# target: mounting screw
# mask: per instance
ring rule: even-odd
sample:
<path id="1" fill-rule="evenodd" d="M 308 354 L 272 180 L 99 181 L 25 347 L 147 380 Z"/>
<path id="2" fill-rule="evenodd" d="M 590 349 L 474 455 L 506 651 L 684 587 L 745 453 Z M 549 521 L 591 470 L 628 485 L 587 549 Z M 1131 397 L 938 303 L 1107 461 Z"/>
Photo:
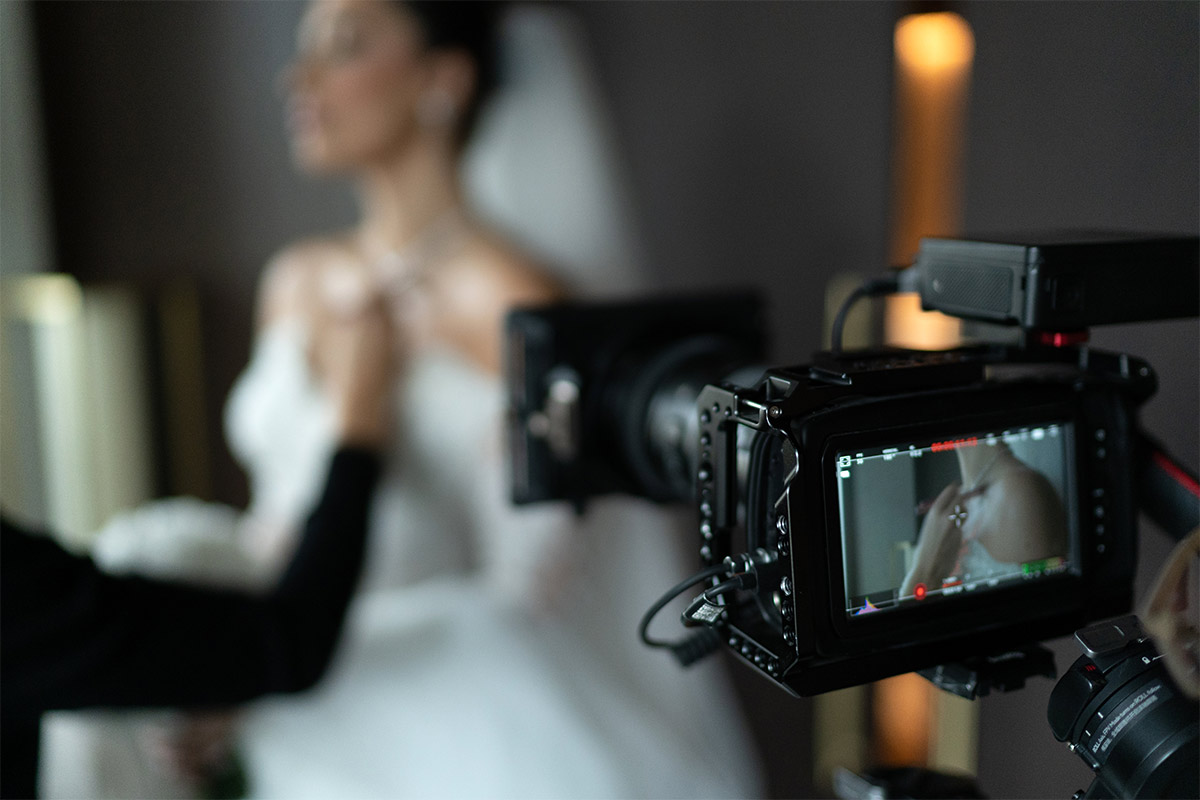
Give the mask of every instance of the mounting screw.
<path id="1" fill-rule="evenodd" d="M 769 419 L 773 420 L 777 420 L 781 417 L 783 413 L 782 409 L 778 406 L 773 405 L 768 408 L 768 415 Z"/>

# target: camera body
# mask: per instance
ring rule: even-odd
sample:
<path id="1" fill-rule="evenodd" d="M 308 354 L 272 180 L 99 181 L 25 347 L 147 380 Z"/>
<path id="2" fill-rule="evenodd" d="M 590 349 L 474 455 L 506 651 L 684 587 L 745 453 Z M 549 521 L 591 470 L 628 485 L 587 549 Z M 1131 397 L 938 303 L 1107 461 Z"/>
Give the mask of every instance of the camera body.
<path id="1" fill-rule="evenodd" d="M 807 366 L 768 370 L 754 386 L 710 385 L 699 396 L 701 446 L 697 474 L 702 563 L 706 565 L 750 555 L 742 569 L 754 573 L 753 588 L 723 596 L 718 618 L 728 644 L 745 662 L 795 693 L 809 695 L 974 656 L 985 656 L 1076 630 L 1086 621 L 1125 612 L 1130 605 L 1136 554 L 1132 432 L 1137 406 L 1154 392 L 1156 378 L 1148 365 L 1130 357 L 1091 350 L 984 347 L 941 352 L 892 352 L 837 358 L 825 354 Z M 1012 562 L 972 568 L 955 565 L 951 573 L 902 591 L 924 498 L 954 480 L 959 452 L 977 454 L 976 464 L 1019 453 L 1016 482 L 997 478 L 991 489 L 1051 483 L 1063 516 L 1053 539 Z M 982 507 L 942 508 L 960 532 Z M 1025 503 L 1012 487 L 1005 503 Z"/>

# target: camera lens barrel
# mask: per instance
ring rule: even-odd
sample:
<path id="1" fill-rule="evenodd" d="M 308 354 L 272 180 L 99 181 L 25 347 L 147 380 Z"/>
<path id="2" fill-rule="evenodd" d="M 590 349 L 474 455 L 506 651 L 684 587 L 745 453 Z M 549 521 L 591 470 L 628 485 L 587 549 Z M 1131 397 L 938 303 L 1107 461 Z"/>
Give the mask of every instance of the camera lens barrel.
<path id="1" fill-rule="evenodd" d="M 624 364 L 607 403 L 609 426 L 626 472 L 632 477 L 642 495 L 657 501 L 686 501 L 694 495 L 698 456 L 697 398 L 705 385 L 718 380 L 757 354 L 735 339 L 718 335 L 698 335 L 684 338 L 649 353 L 639 353 Z"/>
<path id="2" fill-rule="evenodd" d="M 1078 658 L 1052 691 L 1048 709 L 1049 724 L 1057 740 L 1063 741 L 1093 769 L 1097 777 L 1086 796 L 1184 798 L 1200 797 L 1198 770 L 1198 706 L 1174 685 L 1151 642 L 1137 629 L 1135 617 L 1107 623 L 1110 629 L 1088 639 L 1077 634 L 1088 653 Z M 1123 637 L 1112 632 L 1112 628 L 1127 633 Z M 1100 641 L 1098 649 L 1089 649 Z"/>

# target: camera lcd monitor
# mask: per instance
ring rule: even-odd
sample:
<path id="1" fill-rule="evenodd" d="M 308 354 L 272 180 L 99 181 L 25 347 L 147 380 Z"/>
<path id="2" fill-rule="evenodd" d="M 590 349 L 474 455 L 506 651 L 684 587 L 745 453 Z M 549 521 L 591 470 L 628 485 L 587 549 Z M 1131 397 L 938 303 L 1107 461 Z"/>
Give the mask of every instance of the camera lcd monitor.
<path id="1" fill-rule="evenodd" d="M 838 490 L 846 616 L 850 617 L 949 602 L 960 597 L 1079 570 L 1078 539 L 1074 494 L 1073 424 L 1062 420 L 1007 429 L 974 431 L 948 436 L 837 451 L 834 466 Z"/>

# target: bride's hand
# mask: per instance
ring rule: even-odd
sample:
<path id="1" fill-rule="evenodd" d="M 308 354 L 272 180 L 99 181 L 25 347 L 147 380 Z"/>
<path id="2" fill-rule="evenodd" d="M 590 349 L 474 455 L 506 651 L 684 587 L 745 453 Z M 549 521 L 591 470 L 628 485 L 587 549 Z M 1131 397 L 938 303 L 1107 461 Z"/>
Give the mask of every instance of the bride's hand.
<path id="1" fill-rule="evenodd" d="M 337 414 L 337 431 L 342 444 L 377 446 L 385 441 L 389 433 L 392 392 L 400 360 L 396 333 L 391 314 L 383 298 L 375 295 L 354 309 L 332 315 L 323 329 L 318 354 L 322 364 L 321 373 Z"/>
<path id="2" fill-rule="evenodd" d="M 950 514 L 951 509 L 959 499 L 960 483 L 956 481 L 946 487 L 934 501 L 923 521 L 918 538 L 912 566 L 900 589 L 900 597 L 911 596 L 917 584 L 935 585 L 940 588 L 940 581 L 951 574 L 962 546 L 962 530 L 954 524 Z"/>

